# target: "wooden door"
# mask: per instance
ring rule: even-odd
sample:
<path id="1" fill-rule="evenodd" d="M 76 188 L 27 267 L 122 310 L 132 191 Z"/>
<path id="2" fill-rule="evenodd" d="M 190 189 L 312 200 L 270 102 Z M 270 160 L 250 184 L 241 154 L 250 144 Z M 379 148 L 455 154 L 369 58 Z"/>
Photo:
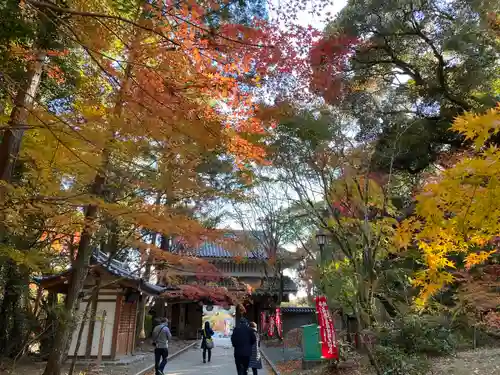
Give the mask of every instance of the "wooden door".
<path id="1" fill-rule="evenodd" d="M 117 349 L 116 355 L 118 356 L 129 355 L 133 353 L 135 342 L 136 312 L 137 314 L 137 302 L 129 303 L 121 302 L 123 303 L 121 311 L 117 337 L 117 341 L 116 345 Z"/>

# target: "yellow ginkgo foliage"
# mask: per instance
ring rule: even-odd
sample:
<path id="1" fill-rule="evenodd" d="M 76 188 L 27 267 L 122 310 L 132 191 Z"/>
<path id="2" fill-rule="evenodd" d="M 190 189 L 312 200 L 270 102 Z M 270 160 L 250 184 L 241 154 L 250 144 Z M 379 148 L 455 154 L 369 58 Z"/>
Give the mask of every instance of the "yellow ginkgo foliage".
<path id="1" fill-rule="evenodd" d="M 456 119 L 452 128 L 463 135 L 467 142 L 471 142 L 475 149 L 474 153 L 464 157 L 453 166 L 443 172 L 431 183 L 425 185 L 416 199 L 417 203 L 415 215 L 400 224 L 396 236 L 396 241 L 400 247 L 417 246 L 422 253 L 425 264 L 425 268 L 415 274 L 414 284 L 420 288 L 420 294 L 416 302 L 420 306 L 424 306 L 427 300 L 447 284 L 453 281 L 453 270 L 458 267 L 452 255 L 463 254 L 466 268 L 483 263 L 495 253 L 499 251 L 498 245 L 500 236 L 500 165 L 500 149 L 491 140 L 500 133 L 500 105 L 481 115 L 467 113 Z"/>

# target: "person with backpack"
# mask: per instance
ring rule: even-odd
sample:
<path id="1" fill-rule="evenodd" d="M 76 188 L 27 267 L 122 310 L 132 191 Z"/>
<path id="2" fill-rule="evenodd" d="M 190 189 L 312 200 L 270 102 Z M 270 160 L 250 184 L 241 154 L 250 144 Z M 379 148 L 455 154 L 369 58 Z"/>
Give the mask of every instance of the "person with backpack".
<path id="1" fill-rule="evenodd" d="M 167 318 L 161 318 L 161 323 L 154 328 L 153 333 L 153 344 L 155 347 L 154 353 L 155 355 L 155 375 L 162 375 L 165 367 L 167 363 L 168 353 L 168 342 L 172 337 L 170 330 L 167 324 Z"/>
<path id="2" fill-rule="evenodd" d="M 207 355 L 207 351 L 208 353 L 208 362 L 212 361 L 211 360 L 211 355 L 214 345 L 212 337 L 214 335 L 214 331 L 211 329 L 209 321 L 205 321 L 204 328 L 201 333 L 202 335 L 202 340 L 201 344 L 203 363 L 206 363 Z"/>

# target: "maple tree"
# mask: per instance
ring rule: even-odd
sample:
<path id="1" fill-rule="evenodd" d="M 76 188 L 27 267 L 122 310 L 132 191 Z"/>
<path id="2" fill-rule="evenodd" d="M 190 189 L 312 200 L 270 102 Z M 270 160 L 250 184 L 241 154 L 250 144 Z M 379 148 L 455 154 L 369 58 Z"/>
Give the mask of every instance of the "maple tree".
<path id="1" fill-rule="evenodd" d="M 88 270 L 88 259 L 96 246 L 114 256 L 134 248 L 146 253 L 150 265 L 157 260 L 173 265 L 181 263 L 179 255 L 168 253 L 169 238 L 179 236 L 194 244 L 203 236 L 216 237 L 200 223 L 198 203 L 218 195 L 230 196 L 233 186 L 221 186 L 219 160 L 226 160 L 233 183 L 242 187 L 249 162 L 264 162 L 263 148 L 250 135 L 265 133 L 267 126 L 257 117 L 250 87 L 271 85 L 273 77 L 294 74 L 307 79 L 309 63 L 300 52 L 308 49 L 317 34 L 314 30 L 296 28 L 286 33 L 260 20 L 241 25 L 217 14 L 227 3 L 214 1 L 200 1 L 184 4 L 157 2 L 107 2 L 101 3 L 74 1 L 64 4 L 47 1 L 28 0 L 20 3 L 10 0 L 5 12 L 14 14 L 12 22 L 19 29 L 17 34 L 1 34 L 6 48 L 2 49 L 3 79 L 3 135 L 0 145 L 0 160 L 2 220 L 1 236 L 4 244 L 1 255 L 8 260 L 7 285 L 16 280 L 27 280 L 32 272 L 44 272 L 55 265 L 57 258 L 66 258 L 59 265 L 71 265 L 75 271 L 65 303 L 66 318 L 72 316 Z M 58 374 L 70 326 L 69 320 L 61 319 L 45 374 Z M 0 326 L 6 340 L 13 335 L 8 325 L 19 301 L 25 301 L 27 294 L 2 300 L 3 317 Z M 61 234 L 70 237 L 79 232 L 77 241 L 61 239 Z M 289 43 L 290 38 L 300 38 L 304 44 Z M 40 262 L 40 254 L 50 254 L 46 262 Z M 206 21 L 214 15 L 217 22 Z M 155 246 L 157 239 L 161 239 L 161 246 Z M 234 171 L 233 164 L 243 171 Z"/>
<path id="2" fill-rule="evenodd" d="M 348 138 L 338 131 L 336 120 L 324 113 L 324 117 L 308 118 L 302 115 L 289 119 L 284 119 L 277 128 L 275 141 L 272 147 L 274 154 L 273 164 L 280 182 L 287 187 L 284 192 L 298 213 L 305 215 L 316 228 L 322 228 L 331 240 L 323 255 L 317 255 L 316 264 L 320 265 L 318 272 L 326 272 L 321 275 L 315 272 L 317 284 L 329 292 L 342 291 L 333 284 L 334 272 L 328 272 L 345 265 L 352 271 L 343 273 L 340 282 L 351 282 L 356 292 L 350 294 L 355 312 L 361 320 L 362 325 L 371 325 L 375 318 L 373 307 L 376 285 L 384 270 L 379 269 L 380 261 L 386 258 L 394 247 L 392 239 L 393 226 L 397 221 L 397 211 L 390 198 L 390 178 L 382 178 L 370 172 L 370 147 L 353 147 Z M 306 121 L 310 121 L 310 126 L 305 127 Z"/>
<path id="3" fill-rule="evenodd" d="M 500 153 L 498 147 L 489 141 L 499 133 L 500 106 L 481 114 L 466 113 L 454 121 L 453 129 L 463 135 L 466 140 L 473 142 L 474 152 L 462 157 L 451 166 L 437 175 L 432 181 L 425 185 L 416 197 L 416 216 L 407 219 L 399 225 L 396 238 L 401 247 L 416 246 L 421 250 L 426 268 L 416 273 L 414 284 L 421 289 L 417 304 L 423 307 L 428 300 L 445 286 L 454 280 L 454 270 L 463 267 L 467 269 L 485 262 L 494 254 L 498 252 L 499 212 L 497 206 L 493 203 L 499 198 L 498 179 L 500 168 Z"/>

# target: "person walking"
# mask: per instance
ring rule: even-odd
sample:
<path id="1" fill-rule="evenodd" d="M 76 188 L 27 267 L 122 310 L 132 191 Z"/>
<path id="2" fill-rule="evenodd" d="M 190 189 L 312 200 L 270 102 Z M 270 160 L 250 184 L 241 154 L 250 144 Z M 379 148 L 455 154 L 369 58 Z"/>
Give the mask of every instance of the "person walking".
<path id="1" fill-rule="evenodd" d="M 256 340 L 252 347 L 251 358 L 250 356 L 249 366 L 252 370 L 253 375 L 257 375 L 258 373 L 258 369 L 262 369 L 262 363 L 260 349 L 260 341 L 256 323 L 251 321 L 250 326 L 252 330 Z"/>
<path id="2" fill-rule="evenodd" d="M 161 324 L 156 326 L 153 331 L 153 344 L 155 347 L 154 353 L 155 355 L 155 375 L 162 375 L 165 367 L 167 363 L 168 353 L 168 342 L 172 337 L 170 330 L 167 324 L 167 318 L 160 318 Z"/>
<path id="3" fill-rule="evenodd" d="M 239 324 L 234 329 L 231 338 L 232 345 L 234 348 L 234 357 L 238 375 L 247 375 L 250 359 L 252 352 L 252 347 L 256 341 L 255 335 L 249 326 L 248 322 L 245 318 L 241 318 Z"/>
<path id="4" fill-rule="evenodd" d="M 209 321 L 206 321 L 204 327 L 201 334 L 202 334 L 202 340 L 201 344 L 203 363 L 206 363 L 207 355 L 207 351 L 208 353 L 208 362 L 212 361 L 211 360 L 211 355 L 214 345 L 212 337 L 214 335 L 214 331 L 211 329 Z"/>

